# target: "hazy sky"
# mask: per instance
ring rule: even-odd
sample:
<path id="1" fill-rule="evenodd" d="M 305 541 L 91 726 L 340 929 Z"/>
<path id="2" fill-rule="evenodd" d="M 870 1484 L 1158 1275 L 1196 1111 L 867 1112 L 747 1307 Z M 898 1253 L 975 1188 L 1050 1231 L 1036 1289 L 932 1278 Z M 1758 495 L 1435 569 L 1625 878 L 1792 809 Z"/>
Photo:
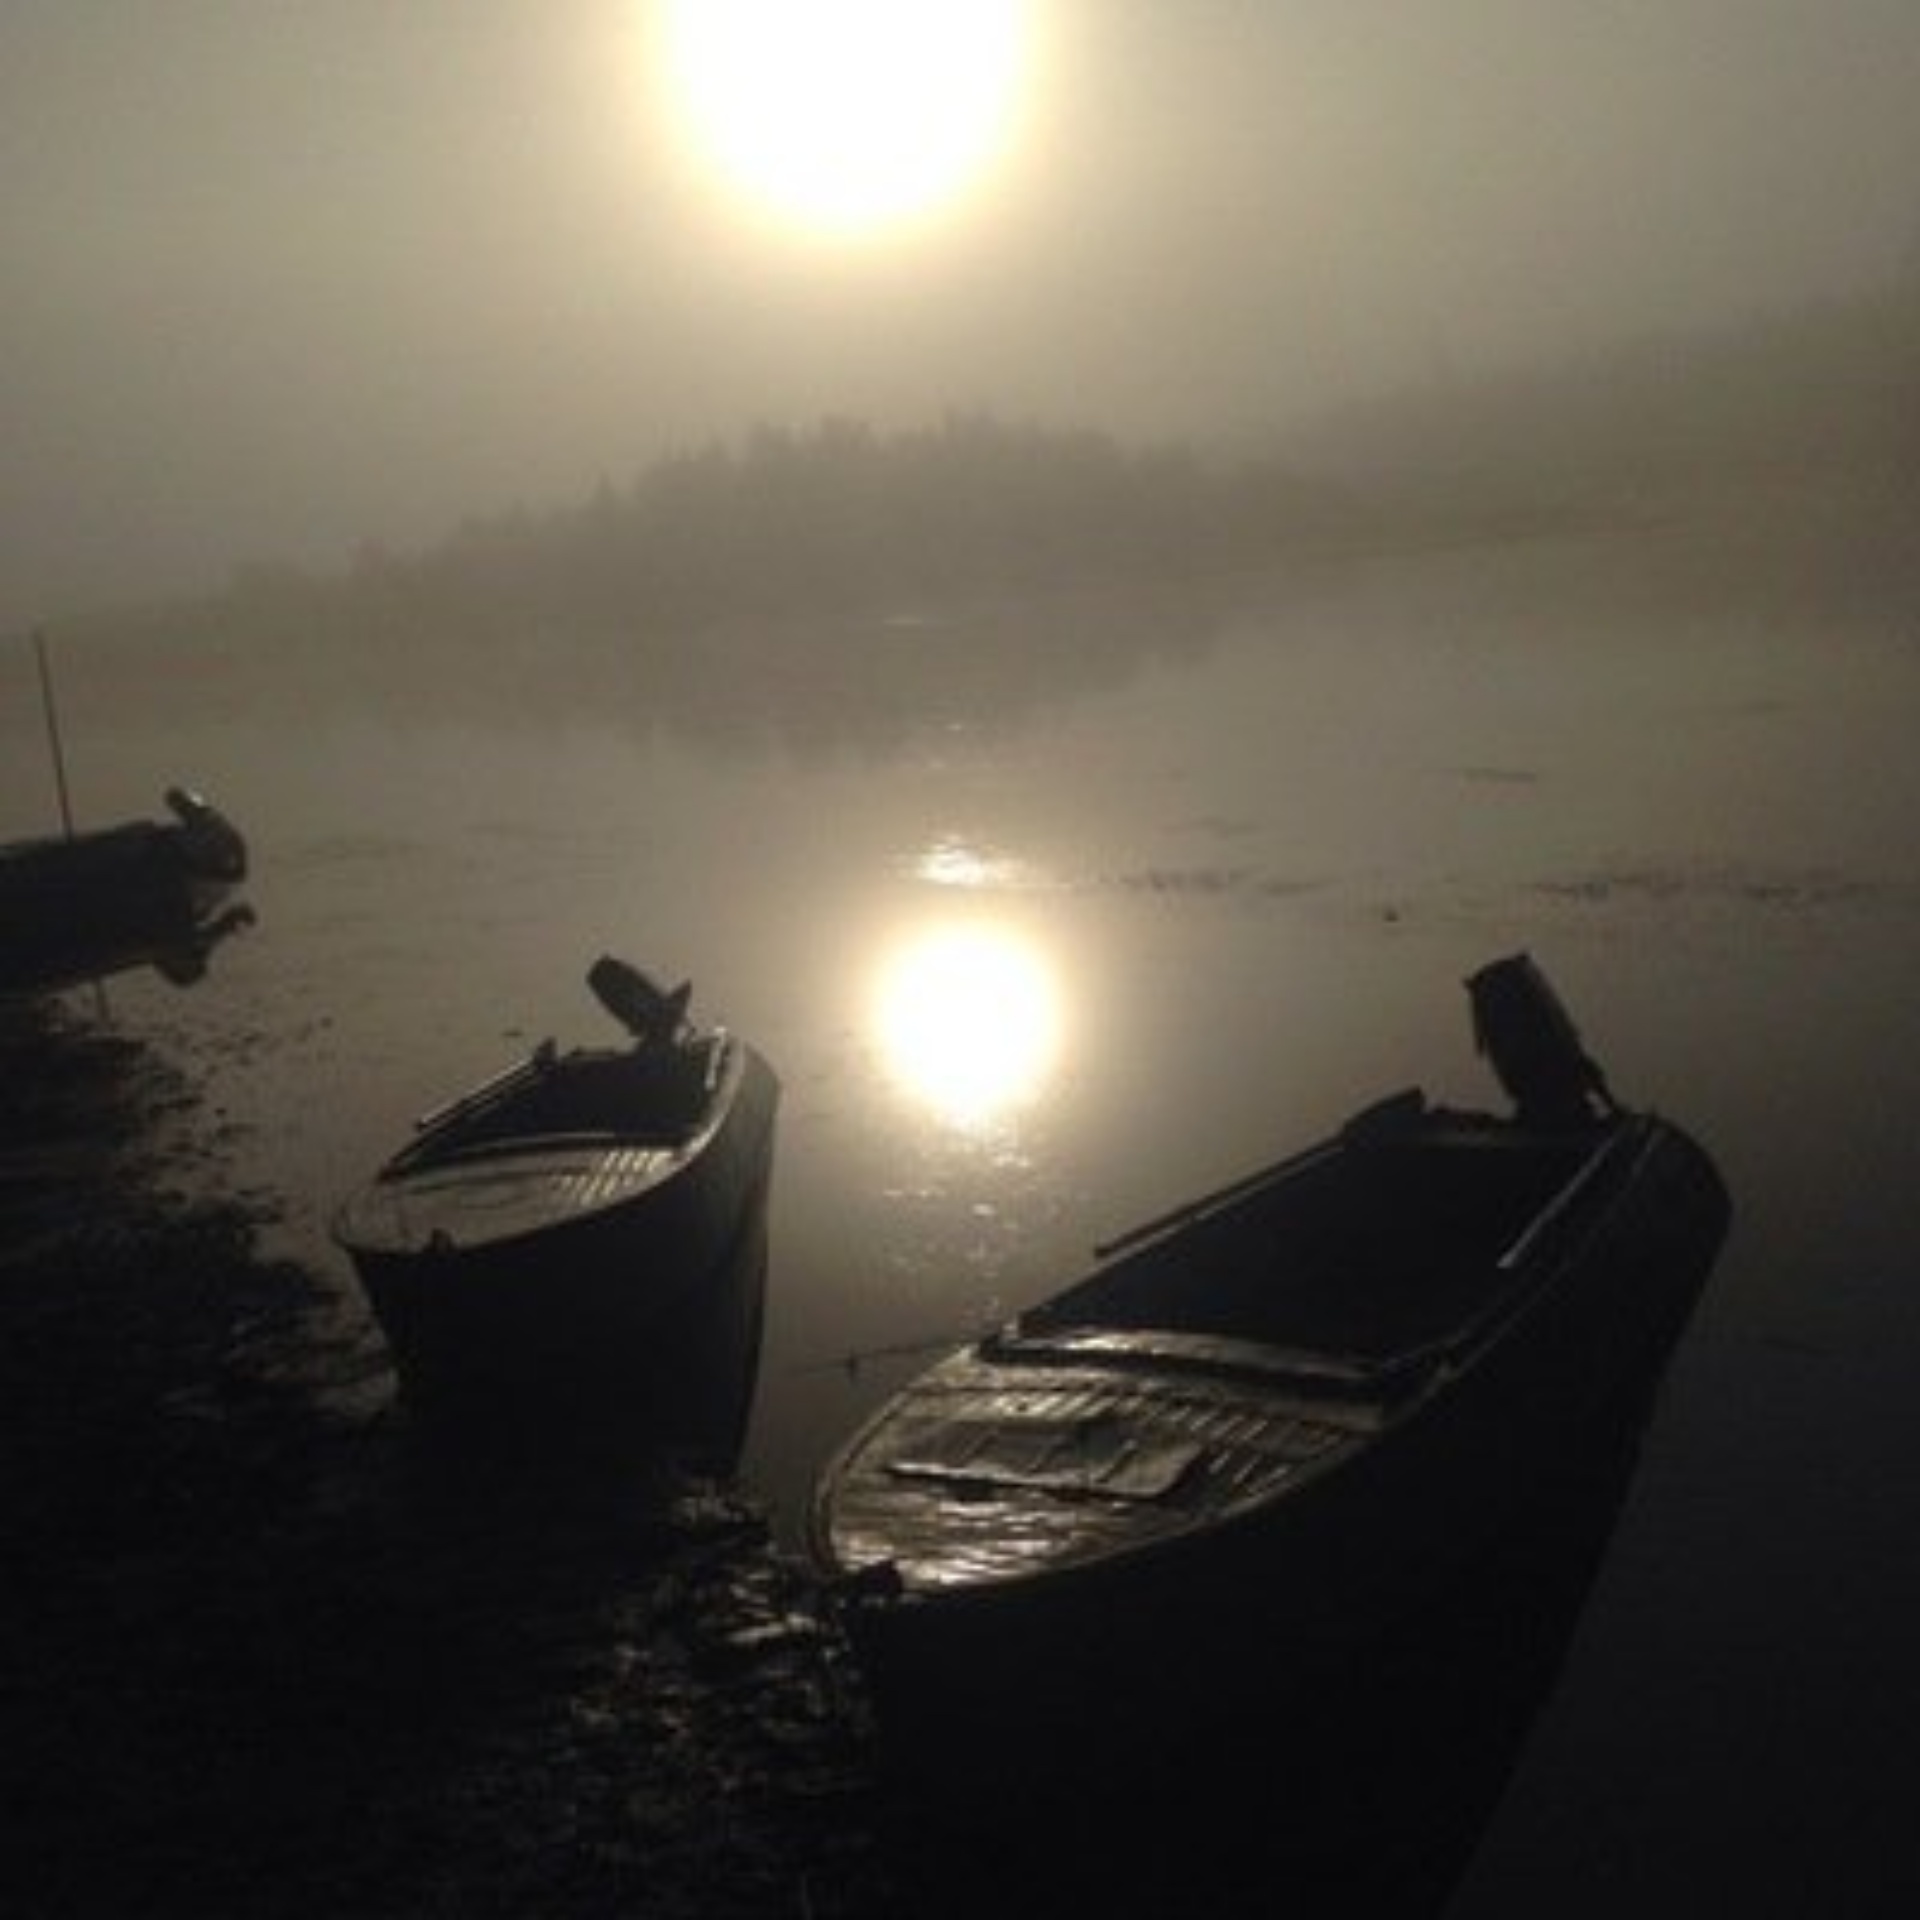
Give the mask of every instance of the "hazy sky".
<path id="1" fill-rule="evenodd" d="M 1033 0 L 1034 60 L 1006 156 L 939 220 L 854 242 L 784 229 L 725 198 L 666 98 L 657 10 L 631 0 L 3 0 L 0 31 L 0 632 L 154 587 L 218 583 L 238 560 L 332 562 L 366 537 L 403 545 L 438 537 L 466 514 L 564 503 L 678 445 L 829 411 L 911 423 L 955 405 L 1162 437 L 1252 430 L 1329 398 L 1861 287 L 1920 256 L 1920 9 L 1915 0 Z"/>

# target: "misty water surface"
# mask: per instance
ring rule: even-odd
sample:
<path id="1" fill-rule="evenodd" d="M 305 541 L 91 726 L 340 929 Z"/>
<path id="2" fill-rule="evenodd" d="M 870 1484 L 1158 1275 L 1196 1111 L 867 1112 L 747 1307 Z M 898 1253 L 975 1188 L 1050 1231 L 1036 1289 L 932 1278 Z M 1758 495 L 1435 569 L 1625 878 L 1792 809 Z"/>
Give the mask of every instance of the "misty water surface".
<path id="1" fill-rule="evenodd" d="M 259 927 L 221 950 L 198 991 L 115 982 L 117 1014 L 208 1062 L 230 1180 L 274 1215 L 274 1236 L 339 1284 L 343 1316 L 361 1314 L 324 1219 L 426 1108 L 543 1038 L 611 1040 L 581 976 L 608 949 L 695 984 L 695 1013 L 751 1035 L 783 1074 L 767 1337 L 746 1474 L 790 1522 L 825 1453 L 931 1349 L 1053 1290 L 1101 1238 L 1312 1139 L 1374 1095 L 1413 1081 L 1461 1103 L 1495 1097 L 1471 1050 L 1460 978 L 1485 958 L 1526 947 L 1548 967 L 1622 1096 L 1680 1118 L 1716 1153 L 1735 1196 L 1735 1232 L 1681 1356 L 1572 1657 L 1461 1900 L 1494 1909 L 1552 1860 L 1558 1912 L 1662 1911 L 1746 1875 L 1779 1893 L 1849 1857 L 1883 1891 L 1904 1816 L 1872 1755 L 1916 1701 L 1904 1518 L 1890 1503 L 1919 1349 L 1911 1146 L 1920 1072 L 1907 1030 L 1920 938 L 1919 651 L 1894 621 L 1826 631 L 1735 615 L 1655 620 L 1592 589 L 1619 557 L 1573 543 L 1498 557 L 1443 554 L 1358 568 L 1282 598 L 940 615 L 940 643 L 998 664 L 946 710 L 873 709 L 885 672 L 818 685 L 806 728 L 771 725 L 752 676 L 797 669 L 740 639 L 706 711 L 665 708 L 538 648 L 425 696 L 318 698 L 327 676 L 305 662 L 300 699 L 231 698 L 216 660 L 174 673 L 63 661 L 69 756 L 83 819 L 152 812 L 168 780 L 201 783 L 251 836 Z M 955 1063 L 951 974 L 902 1012 L 901 955 L 961 928 L 998 996 Z M 53 809 L 24 660 L 6 665 L 4 815 L 10 833 L 47 825 Z M 1005 670 L 1052 619 L 1123 633 L 1101 668 L 1057 679 Z M 927 614 L 874 622 L 870 645 L 926 645 Z"/>

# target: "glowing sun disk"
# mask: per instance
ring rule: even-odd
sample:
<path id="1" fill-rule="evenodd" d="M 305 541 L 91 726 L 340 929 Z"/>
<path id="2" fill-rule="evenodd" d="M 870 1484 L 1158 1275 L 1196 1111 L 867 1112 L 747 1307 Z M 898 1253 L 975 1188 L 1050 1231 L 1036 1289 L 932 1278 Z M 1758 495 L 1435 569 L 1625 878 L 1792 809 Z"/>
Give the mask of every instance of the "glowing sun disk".
<path id="1" fill-rule="evenodd" d="M 675 98 L 697 141 L 729 181 L 755 201 L 801 226 L 850 233 L 890 224 L 954 197 L 978 177 L 1003 143 L 1018 93 L 1027 39 L 1024 0 L 663 0 Z"/>

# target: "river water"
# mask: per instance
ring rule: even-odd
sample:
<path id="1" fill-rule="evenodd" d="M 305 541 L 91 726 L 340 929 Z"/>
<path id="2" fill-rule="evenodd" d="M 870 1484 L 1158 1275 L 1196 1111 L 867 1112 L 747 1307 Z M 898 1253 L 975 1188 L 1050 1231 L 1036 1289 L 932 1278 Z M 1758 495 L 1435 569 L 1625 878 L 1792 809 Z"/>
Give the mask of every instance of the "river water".
<path id="1" fill-rule="evenodd" d="M 1920 1702 L 1911 1461 L 1920 1336 L 1913 981 L 1920 976 L 1920 649 L 1898 619 L 1855 608 L 1846 624 L 1618 592 L 1617 547 L 1578 541 L 1382 558 L 1276 588 L 890 615 L 832 639 L 803 626 L 717 641 L 711 682 L 654 688 L 532 644 L 511 663 L 380 662 L 55 654 L 76 807 L 85 822 L 153 813 L 168 782 L 200 784 L 249 835 L 258 926 L 220 949 L 196 991 L 130 977 L 109 987 L 114 1017 L 194 1061 L 207 1078 L 223 1176 L 269 1215 L 269 1239 L 337 1283 L 344 1322 L 361 1312 L 325 1219 L 424 1110 L 545 1038 L 612 1040 L 582 975 L 605 950 L 695 983 L 694 1014 L 751 1036 L 783 1077 L 766 1344 L 744 1474 L 791 1526 L 814 1470 L 865 1411 L 936 1350 L 1074 1276 L 1093 1242 L 1317 1137 L 1357 1105 L 1410 1082 L 1462 1105 L 1496 1098 L 1470 1043 L 1461 978 L 1489 957 L 1526 948 L 1547 968 L 1621 1096 L 1679 1118 L 1715 1153 L 1735 1199 L 1733 1234 L 1673 1369 L 1602 1571 L 1450 1912 L 1910 1912 L 1917 1867 L 1899 1769 Z M 53 818 L 32 662 L 0 661 L 0 823 L 27 833 Z M 899 660 L 947 663 L 924 701 Z"/>

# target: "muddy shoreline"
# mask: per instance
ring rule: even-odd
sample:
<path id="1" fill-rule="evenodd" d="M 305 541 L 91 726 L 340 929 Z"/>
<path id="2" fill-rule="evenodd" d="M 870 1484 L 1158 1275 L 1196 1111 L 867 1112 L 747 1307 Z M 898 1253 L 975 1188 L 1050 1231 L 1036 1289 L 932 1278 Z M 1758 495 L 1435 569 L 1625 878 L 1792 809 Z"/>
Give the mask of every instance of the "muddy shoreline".
<path id="1" fill-rule="evenodd" d="M 0 1553 L 0 1783 L 13 1843 L 0 1851 L 0 1911 L 10 1916 L 597 1917 L 918 1916 L 1287 1912 L 1423 1920 L 1460 1910 L 1453 1899 L 1560 1669 L 1635 1468 L 1638 1422 L 1556 1477 L 1533 1513 L 1361 1654 L 1279 1703 L 1229 1683 L 1184 1726 L 1107 1744 L 1063 1724 L 1036 1745 L 939 1754 L 935 1771 L 892 1766 L 830 1612 L 747 1491 L 690 1463 L 424 1449 L 394 1408 L 383 1348 L 316 1274 L 260 1252 L 273 1195 L 219 1196 L 223 1117 L 178 1060 L 73 1011 L 0 1013 L 0 1065 L 16 1093 L 0 1136 Z M 1557 1868 L 1539 1860 L 1526 1911 Z"/>
<path id="2" fill-rule="evenodd" d="M 203 1198 L 212 1119 L 185 1068 L 72 1008 L 0 1008 L 0 1065 L 13 1092 L 0 1138 L 0 1498 L 8 1572 L 0 1634 L 1 1783 L 14 1840 L 0 1855 L 0 1907 L 13 1914 L 876 1914 L 900 1910 L 876 1836 L 876 1785 L 858 1688 L 802 1574 L 772 1544 L 765 1519 L 738 1490 L 665 1465 L 612 1477 L 423 1454 L 389 1404 L 382 1356 L 363 1331 L 343 1330 L 315 1276 L 257 1253 L 256 1222 L 238 1201 Z"/>

